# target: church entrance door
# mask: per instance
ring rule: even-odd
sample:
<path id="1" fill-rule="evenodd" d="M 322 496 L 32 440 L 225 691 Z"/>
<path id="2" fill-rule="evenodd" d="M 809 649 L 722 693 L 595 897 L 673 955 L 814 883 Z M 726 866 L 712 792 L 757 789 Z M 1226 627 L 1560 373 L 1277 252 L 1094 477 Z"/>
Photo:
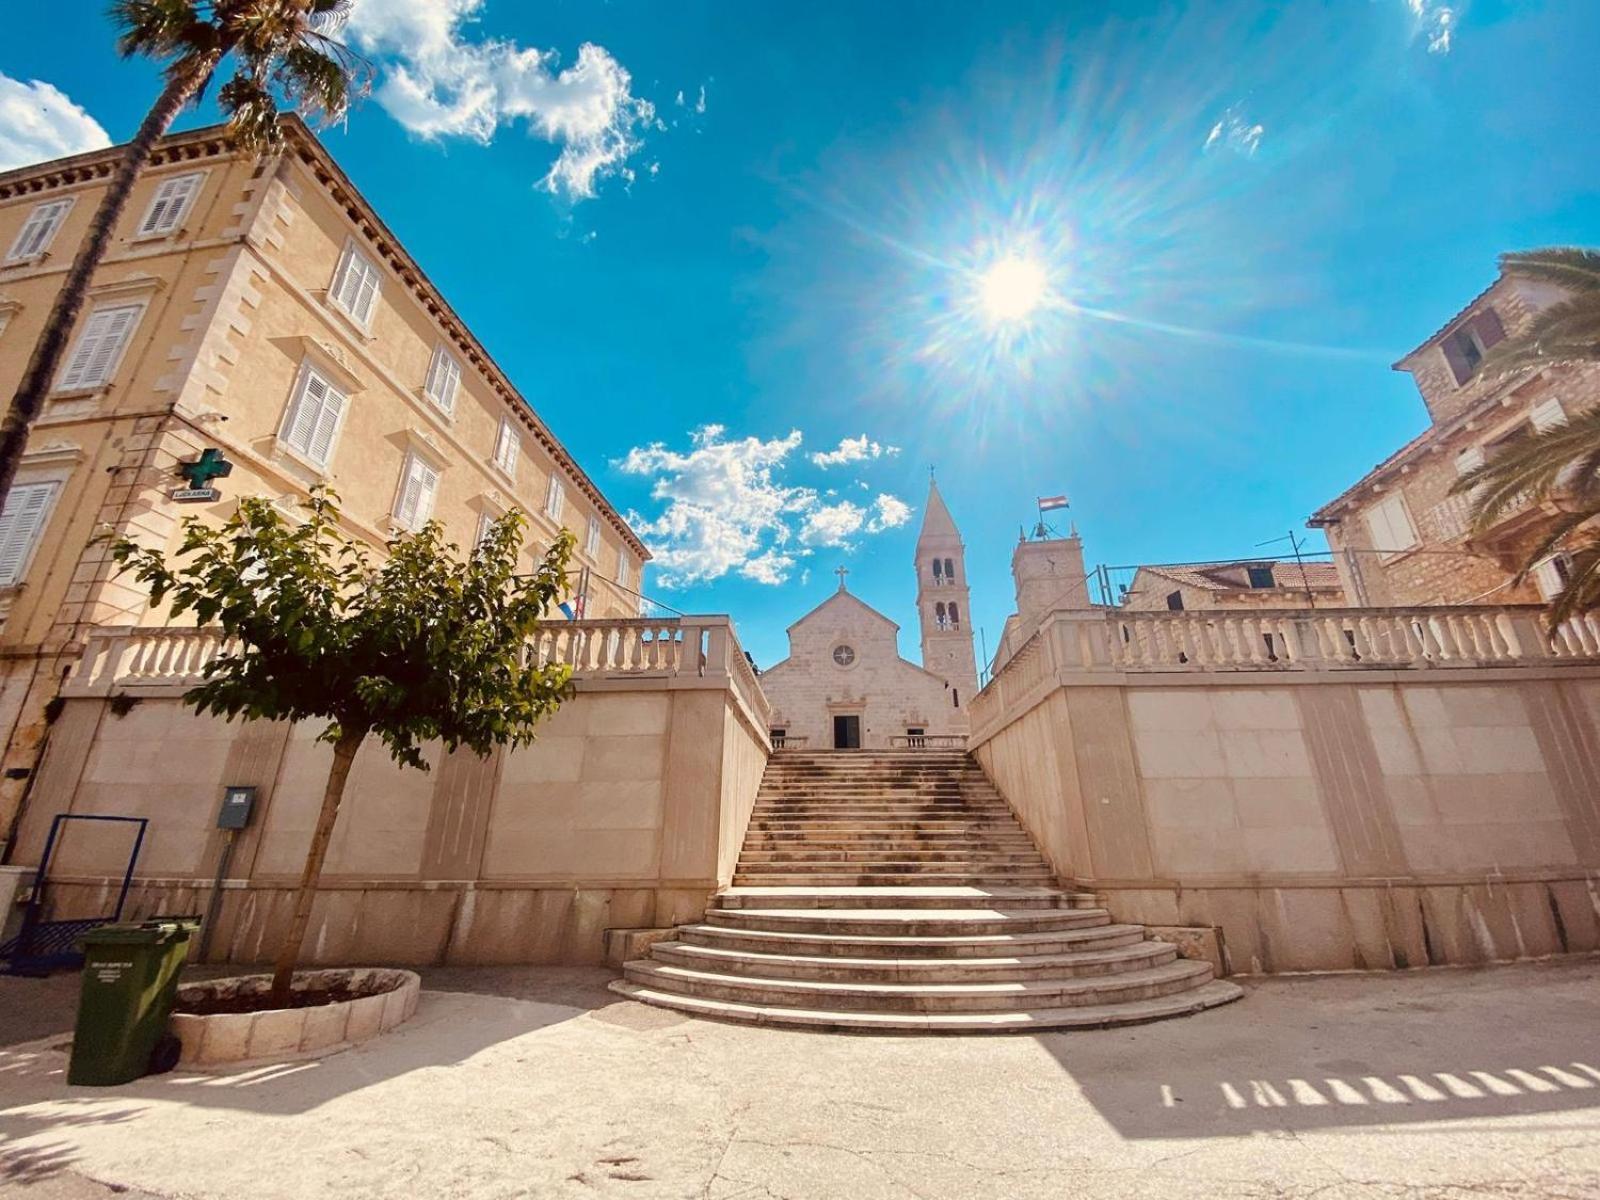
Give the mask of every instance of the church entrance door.
<path id="1" fill-rule="evenodd" d="M 861 745 L 860 715 L 836 715 L 833 719 L 833 743 L 835 749 L 859 749 Z"/>

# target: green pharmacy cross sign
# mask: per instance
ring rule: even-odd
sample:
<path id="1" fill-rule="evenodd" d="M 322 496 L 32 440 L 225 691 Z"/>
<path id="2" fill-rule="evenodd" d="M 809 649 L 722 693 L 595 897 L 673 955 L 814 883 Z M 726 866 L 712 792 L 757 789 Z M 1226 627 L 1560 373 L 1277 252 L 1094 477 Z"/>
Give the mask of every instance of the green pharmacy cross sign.
<path id="1" fill-rule="evenodd" d="M 210 502 L 220 498 L 220 490 L 211 485 L 213 480 L 227 477 L 233 471 L 233 464 L 226 459 L 222 450 L 215 448 L 206 448 L 196 460 L 180 463 L 177 471 L 184 479 L 187 486 L 172 491 L 171 498 L 176 502 Z"/>

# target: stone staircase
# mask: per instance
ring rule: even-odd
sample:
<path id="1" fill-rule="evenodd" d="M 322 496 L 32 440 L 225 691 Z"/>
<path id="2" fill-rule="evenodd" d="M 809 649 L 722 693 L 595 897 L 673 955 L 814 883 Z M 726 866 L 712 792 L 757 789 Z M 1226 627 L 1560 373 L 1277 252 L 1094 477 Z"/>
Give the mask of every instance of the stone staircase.
<path id="1" fill-rule="evenodd" d="M 815 1028 L 929 1031 L 993 1031 L 1112 1026 L 1187 1014 L 1239 998 L 1237 985 L 1214 979 L 1211 964 L 1178 958 L 1175 946 L 1147 939 L 1145 927 L 1114 923 L 1092 895 L 1061 890 L 1036 847 L 974 761 L 962 751 L 885 751 L 783 751 L 773 756 L 766 769 L 732 886 L 714 897 L 702 923 L 680 927 L 672 940 L 655 943 L 646 958 L 628 962 L 612 990 L 647 1003 L 726 1020 Z"/>

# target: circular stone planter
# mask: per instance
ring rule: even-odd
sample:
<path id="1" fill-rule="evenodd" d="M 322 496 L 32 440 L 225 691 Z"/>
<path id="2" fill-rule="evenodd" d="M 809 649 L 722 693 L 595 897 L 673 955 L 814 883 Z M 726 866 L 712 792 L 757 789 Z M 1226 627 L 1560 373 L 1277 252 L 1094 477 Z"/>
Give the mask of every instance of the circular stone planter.
<path id="1" fill-rule="evenodd" d="M 421 978 L 413 971 L 376 968 L 302 970 L 294 975 L 293 990 L 343 990 L 358 993 L 358 998 L 308 1007 L 203 1015 L 174 1012 L 168 1029 L 181 1041 L 180 1067 L 205 1068 L 264 1060 L 281 1061 L 318 1056 L 368 1040 L 403 1023 L 415 1013 Z M 266 994 L 270 987 L 270 975 L 253 975 L 182 984 L 177 991 L 180 1005 Z"/>

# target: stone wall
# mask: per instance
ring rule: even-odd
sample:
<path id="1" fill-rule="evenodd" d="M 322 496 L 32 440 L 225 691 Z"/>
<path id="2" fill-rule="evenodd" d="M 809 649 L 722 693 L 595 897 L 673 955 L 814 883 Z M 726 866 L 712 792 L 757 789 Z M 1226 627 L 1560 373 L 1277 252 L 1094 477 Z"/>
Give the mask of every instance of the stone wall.
<path id="1" fill-rule="evenodd" d="M 1102 894 L 1116 919 L 1152 924 L 1220 926 L 1232 969 L 1249 972 L 1370 968 L 1480 962 L 1600 949 L 1600 657 L 1480 666 L 1465 656 L 1406 669 L 1395 664 L 1288 663 L 1135 670 L 1071 659 L 1073 622 L 1056 622 L 1045 640 L 989 686 L 1014 684 L 1005 704 L 988 688 L 975 708 L 974 753 L 1062 877 Z"/>
<path id="2" fill-rule="evenodd" d="M 358 755 L 332 841 L 305 951 L 309 964 L 589 963 L 602 961 L 604 930 L 663 926 L 698 919 L 710 894 L 729 882 L 768 753 L 764 709 L 746 681 L 714 670 L 714 663 L 740 660 L 735 642 L 712 637 L 709 661 L 698 669 L 580 679 L 577 692 L 541 730 L 535 745 L 482 757 L 430 748 L 428 772 L 400 769 L 374 740 Z M 36 865 L 53 816 L 62 812 L 121 814 L 151 818 L 127 916 L 204 911 L 226 834 L 214 827 L 224 785 L 257 786 L 255 819 L 235 842 L 212 957 L 240 962 L 268 961 L 286 924 L 332 755 L 311 725 L 239 724 L 195 715 L 180 703 L 181 686 L 117 688 L 137 701 L 119 716 L 107 695 L 70 694 L 59 716 L 19 830 L 13 862 Z M 55 917 L 94 915 L 110 908 L 130 840 L 127 827 L 70 825 L 48 874 Z"/>

